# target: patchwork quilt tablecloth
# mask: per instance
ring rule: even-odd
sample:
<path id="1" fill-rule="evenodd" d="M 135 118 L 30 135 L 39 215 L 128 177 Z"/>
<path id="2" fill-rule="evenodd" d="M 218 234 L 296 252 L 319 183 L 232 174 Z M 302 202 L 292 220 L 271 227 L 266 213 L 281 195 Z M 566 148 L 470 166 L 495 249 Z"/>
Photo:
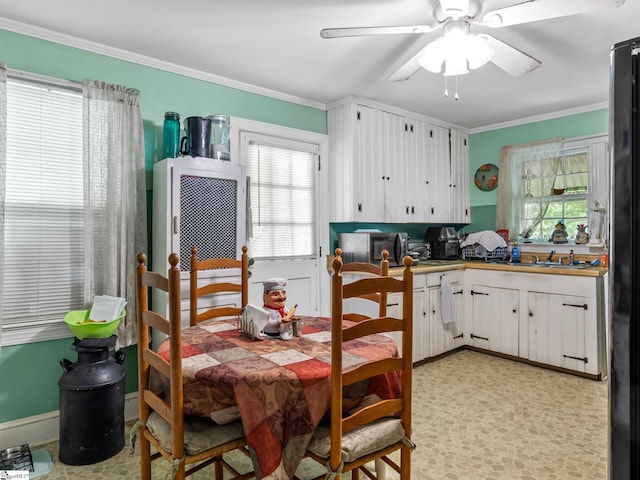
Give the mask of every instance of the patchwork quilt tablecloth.
<path id="1" fill-rule="evenodd" d="M 241 418 L 256 470 L 258 479 L 291 479 L 303 457 L 313 431 L 329 410 L 330 404 L 331 323 L 329 318 L 302 317 L 303 325 L 302 336 L 287 340 L 276 338 L 253 340 L 240 335 L 235 321 L 218 321 L 182 329 L 182 349 L 184 380 L 184 405 L 186 414 L 208 417 L 221 424 Z M 346 343 L 343 363 L 345 370 L 361 363 L 397 355 L 397 346 L 391 338 L 383 335 L 373 335 Z M 397 376 L 386 376 L 368 383 L 351 386 L 345 394 L 350 400 L 345 408 L 355 407 L 365 395 L 374 393 L 383 398 L 396 398 L 399 394 L 400 382 Z M 168 358 L 168 340 L 159 345 L 158 353 Z"/>

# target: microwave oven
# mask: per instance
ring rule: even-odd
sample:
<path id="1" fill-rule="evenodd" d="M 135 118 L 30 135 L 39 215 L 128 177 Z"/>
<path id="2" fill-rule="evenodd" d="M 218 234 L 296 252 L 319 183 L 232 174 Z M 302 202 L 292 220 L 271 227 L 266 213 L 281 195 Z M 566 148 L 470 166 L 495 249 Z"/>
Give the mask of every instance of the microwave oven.
<path id="1" fill-rule="evenodd" d="M 353 233 L 340 233 L 338 241 L 339 247 L 342 251 L 342 258 L 345 263 L 354 262 L 360 262 L 371 263 L 379 265 L 382 260 L 382 251 L 386 250 L 390 253 L 388 258 L 390 267 L 397 266 L 402 266 L 403 258 L 407 255 L 408 249 L 408 233 L 358 232 Z"/>

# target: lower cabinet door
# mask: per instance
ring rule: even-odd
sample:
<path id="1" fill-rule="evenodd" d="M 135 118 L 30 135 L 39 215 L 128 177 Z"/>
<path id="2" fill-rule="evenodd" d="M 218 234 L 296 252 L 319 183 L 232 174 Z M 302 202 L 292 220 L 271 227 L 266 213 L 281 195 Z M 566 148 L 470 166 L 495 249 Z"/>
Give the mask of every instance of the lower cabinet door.
<path id="1" fill-rule="evenodd" d="M 513 289 L 490 287 L 479 285 L 473 285 L 470 293 L 472 297 L 472 330 L 470 334 L 470 344 L 477 347 L 514 356 L 518 356 L 518 347 L 519 333 L 518 320 L 519 298 L 518 290 Z"/>
<path id="2" fill-rule="evenodd" d="M 463 289 L 460 284 L 454 283 L 451 286 L 453 295 L 455 312 L 455 321 L 443 324 L 442 305 L 442 291 L 440 287 L 432 287 L 428 289 L 429 301 L 429 336 L 430 356 L 436 356 L 451 350 L 463 344 L 463 337 L 462 326 L 464 323 L 464 306 Z"/>
<path id="3" fill-rule="evenodd" d="M 589 359 L 586 353 L 585 330 L 589 305 L 589 298 L 546 293 L 528 292 L 529 336 L 529 359 L 535 361 L 586 373 L 589 362 L 596 362 L 595 358 Z"/>

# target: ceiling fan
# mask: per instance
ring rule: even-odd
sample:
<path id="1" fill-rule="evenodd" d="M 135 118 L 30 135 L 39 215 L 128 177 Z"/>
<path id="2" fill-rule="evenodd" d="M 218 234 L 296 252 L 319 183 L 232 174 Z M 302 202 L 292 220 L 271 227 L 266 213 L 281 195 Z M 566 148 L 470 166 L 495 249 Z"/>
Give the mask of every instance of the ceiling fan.
<path id="1" fill-rule="evenodd" d="M 610 7 L 617 7 L 623 4 L 625 0 L 521 0 L 516 3 L 483 13 L 483 0 L 431 0 L 434 20 L 433 24 L 401 26 L 387 26 L 328 28 L 321 30 L 320 35 L 326 39 L 343 37 L 398 34 L 422 34 L 442 29 L 442 36 L 429 43 L 387 78 L 391 81 L 407 80 L 422 67 L 435 73 L 443 72 L 444 76 L 466 74 L 471 69 L 478 68 L 490 61 L 503 70 L 515 77 L 528 73 L 541 65 L 540 61 L 491 35 L 471 33 L 471 26 L 497 28 L 589 12 Z"/>

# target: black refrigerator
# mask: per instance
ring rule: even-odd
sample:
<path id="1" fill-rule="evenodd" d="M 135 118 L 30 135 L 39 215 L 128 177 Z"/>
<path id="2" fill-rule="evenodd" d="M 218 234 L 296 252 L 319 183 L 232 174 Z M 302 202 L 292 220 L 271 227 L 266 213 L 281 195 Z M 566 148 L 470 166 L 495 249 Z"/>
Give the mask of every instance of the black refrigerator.
<path id="1" fill-rule="evenodd" d="M 623 480 L 640 479 L 640 231 L 640 119 L 638 110 L 640 106 L 640 37 L 617 44 L 612 47 L 610 78 L 610 151 L 611 157 L 610 222 L 610 267 L 609 274 L 610 352 L 609 397 L 610 421 L 609 444 L 609 480 Z"/>

